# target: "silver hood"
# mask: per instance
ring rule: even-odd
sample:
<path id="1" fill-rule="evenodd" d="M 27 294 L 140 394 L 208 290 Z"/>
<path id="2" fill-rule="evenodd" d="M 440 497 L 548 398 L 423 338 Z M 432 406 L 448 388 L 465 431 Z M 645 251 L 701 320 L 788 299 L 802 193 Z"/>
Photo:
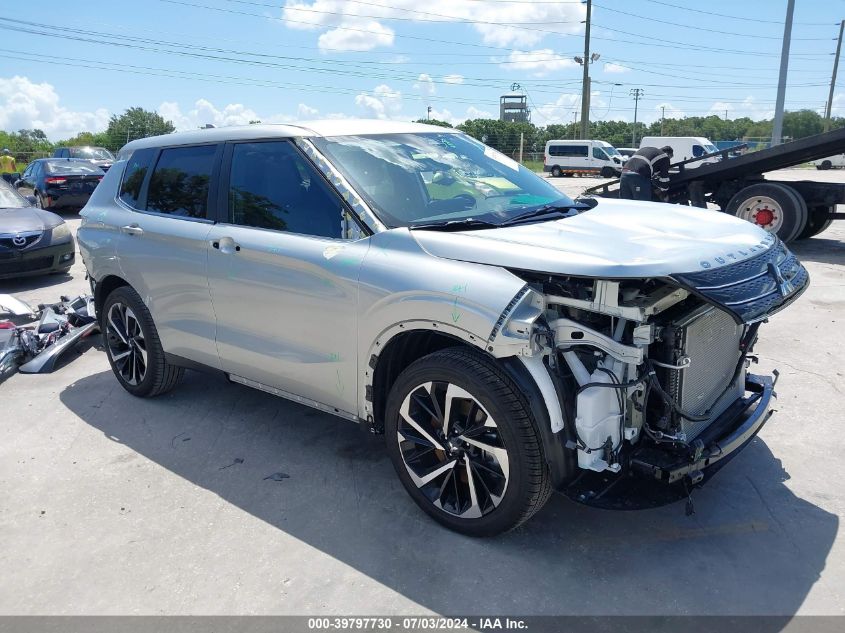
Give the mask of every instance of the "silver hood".
<path id="1" fill-rule="evenodd" d="M 755 225 L 719 211 L 659 203 L 601 199 L 596 207 L 574 217 L 502 228 L 457 232 L 413 230 L 412 234 L 424 250 L 437 257 L 532 271 L 579 276 L 618 278 L 660 277 L 717 268 L 748 259 L 770 248 L 776 242 L 773 236 Z"/>

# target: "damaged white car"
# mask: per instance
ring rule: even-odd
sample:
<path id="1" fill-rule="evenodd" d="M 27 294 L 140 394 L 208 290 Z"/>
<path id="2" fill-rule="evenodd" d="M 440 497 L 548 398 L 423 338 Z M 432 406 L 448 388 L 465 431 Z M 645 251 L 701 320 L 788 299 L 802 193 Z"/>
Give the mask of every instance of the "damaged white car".
<path id="1" fill-rule="evenodd" d="M 365 424 L 383 435 L 402 484 L 422 510 L 450 528 L 472 535 L 492 535 L 519 525 L 540 509 L 554 489 L 600 507 L 642 507 L 684 498 L 747 444 L 768 419 L 773 401 L 773 377 L 746 373 L 761 322 L 799 297 L 809 281 L 806 270 L 777 238 L 740 219 L 695 208 L 608 200 L 573 201 L 513 160 L 454 130 L 417 124 L 344 120 L 291 125 L 212 129 L 145 139 L 127 145 L 86 206 L 77 239 L 91 279 L 108 357 L 118 381 L 134 396 L 156 396 L 174 387 L 186 368 L 212 369 L 234 381 Z"/>

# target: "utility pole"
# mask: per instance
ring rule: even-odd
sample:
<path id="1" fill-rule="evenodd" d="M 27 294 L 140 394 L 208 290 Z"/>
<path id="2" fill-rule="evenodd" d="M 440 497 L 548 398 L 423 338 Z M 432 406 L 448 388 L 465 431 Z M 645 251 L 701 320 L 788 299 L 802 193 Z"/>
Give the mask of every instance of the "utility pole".
<path id="1" fill-rule="evenodd" d="M 431 117 L 432 107 L 431 105 L 427 106 L 427 114 L 426 119 L 429 120 L 430 120 Z"/>
<path id="2" fill-rule="evenodd" d="M 832 104 L 837 74 L 843 35 L 843 30 L 845 30 L 845 20 L 840 22 L 840 29 L 832 75 L 828 100 L 826 106 L 823 132 L 828 132 L 830 128 L 830 121 L 832 109 Z"/>
<path id="3" fill-rule="evenodd" d="M 640 98 L 644 95 L 644 91 L 639 88 L 635 88 L 630 91 L 630 95 L 634 97 L 635 101 L 635 106 L 634 119 L 632 133 L 632 147 L 637 148 L 636 141 L 637 115 L 638 111 L 638 102 Z"/>
<path id="4" fill-rule="evenodd" d="M 661 136 L 664 136 L 664 132 L 665 112 L 665 106 L 661 106 Z"/>
<path id="5" fill-rule="evenodd" d="M 577 108 L 574 113 L 573 134 L 573 139 L 574 141 L 577 137 L 577 131 L 578 115 Z"/>
<path id="6" fill-rule="evenodd" d="M 771 144 L 773 146 L 781 144 L 783 123 L 785 94 L 788 69 L 789 56 L 794 8 L 794 0 L 788 0 L 783 39 L 778 87 L 775 113 L 773 125 Z"/>
<path id="7" fill-rule="evenodd" d="M 585 46 L 584 48 L 583 67 L 582 95 L 581 112 L 581 135 L 582 139 L 587 139 L 589 135 L 589 114 L 590 92 L 589 64 L 591 59 L 590 54 L 590 37 L 591 15 L 592 0 L 586 0 Z"/>

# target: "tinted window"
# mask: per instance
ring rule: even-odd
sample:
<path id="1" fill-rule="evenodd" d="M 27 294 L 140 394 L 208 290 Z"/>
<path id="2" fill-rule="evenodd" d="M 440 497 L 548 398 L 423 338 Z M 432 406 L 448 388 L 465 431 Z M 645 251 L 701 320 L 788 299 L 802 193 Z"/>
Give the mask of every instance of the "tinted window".
<path id="1" fill-rule="evenodd" d="M 601 148 L 595 147 L 592 149 L 593 158 L 601 160 L 609 160 L 609 158 L 605 152 Z"/>
<path id="2" fill-rule="evenodd" d="M 588 149 L 586 145 L 553 145 L 549 147 L 549 155 L 554 156 L 581 157 L 588 157 Z"/>
<path id="3" fill-rule="evenodd" d="M 77 174 L 91 174 L 102 175 L 100 168 L 86 161 L 66 160 L 60 160 L 58 161 L 47 161 L 44 163 L 45 173 L 54 175 Z"/>
<path id="4" fill-rule="evenodd" d="M 697 145 L 693 145 L 692 149 L 693 157 L 698 157 L 703 156 L 706 152 L 704 148 L 700 145 L 695 144 Z"/>
<path id="5" fill-rule="evenodd" d="M 206 218 L 209 187 L 217 147 L 206 145 L 165 149 L 161 153 L 152 175 L 148 189 L 146 209 L 150 211 L 194 218 Z"/>
<path id="6" fill-rule="evenodd" d="M 152 148 L 135 151 L 128 160 L 121 185 L 119 194 L 119 198 L 127 204 L 135 208 L 140 208 L 139 203 L 141 189 L 151 162 L 156 150 Z"/>
<path id="7" fill-rule="evenodd" d="M 235 145 L 233 150 L 229 192 L 229 217 L 234 224 L 332 238 L 341 238 L 342 204 L 305 158 L 288 142 L 281 142 L 245 143 Z"/>

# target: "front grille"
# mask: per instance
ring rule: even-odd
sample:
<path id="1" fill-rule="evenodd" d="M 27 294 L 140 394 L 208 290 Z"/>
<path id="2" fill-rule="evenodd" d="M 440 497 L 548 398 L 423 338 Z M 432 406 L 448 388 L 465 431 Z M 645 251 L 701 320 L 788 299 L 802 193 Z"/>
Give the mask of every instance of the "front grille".
<path id="1" fill-rule="evenodd" d="M 688 367 L 682 370 L 668 369 L 662 372 L 662 381 L 665 389 L 683 411 L 695 416 L 708 415 L 704 421 L 690 420 L 677 415 L 674 421 L 690 441 L 703 431 L 732 403 L 744 394 L 744 370 L 733 381 L 741 357 L 740 346 L 745 327 L 737 324 L 730 313 L 710 306 L 703 306 L 665 328 L 663 338 L 666 345 L 663 357 L 668 364 L 678 365 L 684 357 L 690 358 Z"/>
<path id="2" fill-rule="evenodd" d="M 53 257 L 49 256 L 16 261 L 0 261 L 0 274 L 8 274 L 28 272 L 50 268 L 53 263 Z"/>
<path id="3" fill-rule="evenodd" d="M 712 269 L 676 275 L 679 281 L 710 300 L 722 305 L 738 316 L 741 321 L 748 322 L 759 320 L 791 303 L 807 286 L 809 279 L 807 271 L 779 239 L 774 246 L 761 254 L 744 261 Z"/>
<path id="4" fill-rule="evenodd" d="M 43 234 L 41 231 L 32 231 L 32 232 L 9 234 L 0 234 L 0 247 L 4 247 L 10 249 L 15 249 L 20 250 L 31 246 L 40 240 Z"/>

